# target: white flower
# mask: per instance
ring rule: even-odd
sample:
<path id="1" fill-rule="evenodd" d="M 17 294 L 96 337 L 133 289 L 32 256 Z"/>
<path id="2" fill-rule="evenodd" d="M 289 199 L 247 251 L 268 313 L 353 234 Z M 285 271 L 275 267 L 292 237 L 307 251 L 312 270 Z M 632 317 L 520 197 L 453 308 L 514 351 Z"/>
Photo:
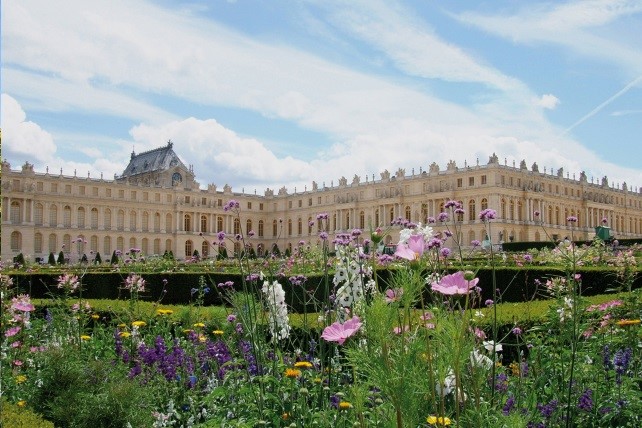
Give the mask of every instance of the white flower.
<path id="1" fill-rule="evenodd" d="M 287 308 L 285 301 L 285 293 L 281 285 L 278 281 L 274 281 L 271 283 L 268 281 L 264 281 L 262 291 L 264 294 L 269 313 L 269 325 L 273 340 L 279 340 L 287 338 L 289 336 L 290 330 Z"/>
<path id="2" fill-rule="evenodd" d="M 483 345 L 485 349 L 489 352 L 493 352 L 493 348 L 496 352 L 502 352 L 503 349 L 501 344 L 495 344 L 495 342 L 491 340 L 489 341 L 483 341 Z"/>
<path id="3" fill-rule="evenodd" d="M 492 368 L 493 362 L 490 358 L 480 353 L 476 349 L 471 352 L 470 356 L 471 364 L 475 367 L 480 367 L 484 368 L 488 370 Z"/>

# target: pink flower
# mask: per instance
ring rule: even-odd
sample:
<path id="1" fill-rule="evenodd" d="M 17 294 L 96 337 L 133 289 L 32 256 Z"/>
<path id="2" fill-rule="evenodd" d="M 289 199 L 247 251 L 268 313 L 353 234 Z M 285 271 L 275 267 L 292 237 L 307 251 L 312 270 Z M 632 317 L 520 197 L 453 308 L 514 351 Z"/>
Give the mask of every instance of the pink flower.
<path id="1" fill-rule="evenodd" d="M 403 294 L 403 289 L 397 288 L 395 289 L 387 289 L 385 293 L 385 299 L 386 303 L 390 303 L 398 301 L 400 301 L 401 297 Z"/>
<path id="2" fill-rule="evenodd" d="M 34 311 L 35 309 L 34 305 L 30 301 L 29 296 L 21 295 L 16 298 L 12 299 L 13 301 L 11 308 L 15 310 L 26 312 Z"/>
<path id="3" fill-rule="evenodd" d="M 479 280 L 479 278 L 474 278 L 469 281 L 465 279 L 464 272 L 460 271 L 453 274 L 444 276 L 440 281 L 431 283 L 432 290 L 445 295 L 463 295 L 467 294 L 475 287 Z"/>
<path id="4" fill-rule="evenodd" d="M 403 327 L 404 328 L 398 326 L 393 328 L 393 333 L 398 335 L 402 333 L 402 332 L 406 332 L 410 331 L 410 326 L 407 325 Z"/>
<path id="5" fill-rule="evenodd" d="M 346 339 L 358 331 L 362 324 L 357 316 L 355 316 L 343 323 L 336 322 L 326 327 L 323 331 L 321 337 L 327 341 L 332 342 L 338 342 L 341 346 L 345 341 Z"/>
<path id="6" fill-rule="evenodd" d="M 421 257 L 423 254 L 425 246 L 425 243 L 423 235 L 411 235 L 407 240 L 406 244 L 399 243 L 395 252 L 395 256 L 408 260 L 413 261 Z"/>
<path id="7" fill-rule="evenodd" d="M 16 326 L 10 328 L 5 331 L 5 335 L 6 337 L 10 337 L 15 336 L 19 331 L 20 333 L 21 328 L 20 326 Z"/>
<path id="8" fill-rule="evenodd" d="M 432 312 L 428 311 L 429 312 L 424 312 L 419 318 L 424 321 L 426 321 L 434 318 L 434 314 Z"/>

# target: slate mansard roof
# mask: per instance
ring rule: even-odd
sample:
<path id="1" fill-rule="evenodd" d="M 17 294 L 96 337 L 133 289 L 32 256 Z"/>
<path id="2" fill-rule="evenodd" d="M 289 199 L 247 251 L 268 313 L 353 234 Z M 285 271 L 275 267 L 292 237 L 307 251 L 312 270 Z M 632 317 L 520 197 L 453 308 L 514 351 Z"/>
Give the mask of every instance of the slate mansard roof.
<path id="1" fill-rule="evenodd" d="M 161 172 L 177 166 L 187 171 L 188 169 L 179 158 L 173 150 L 173 143 L 169 140 L 167 145 L 162 147 L 151 150 L 138 154 L 136 154 L 132 151 L 130 162 L 123 172 L 121 176 L 117 177 L 118 180 L 126 179 L 132 177 L 142 174 L 147 174 L 153 172 Z"/>

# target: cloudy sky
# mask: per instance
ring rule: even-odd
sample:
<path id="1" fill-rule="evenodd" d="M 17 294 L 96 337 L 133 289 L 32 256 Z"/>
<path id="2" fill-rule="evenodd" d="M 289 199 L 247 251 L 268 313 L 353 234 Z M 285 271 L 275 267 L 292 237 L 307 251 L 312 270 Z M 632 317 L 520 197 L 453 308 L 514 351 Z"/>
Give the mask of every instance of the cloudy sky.
<path id="1" fill-rule="evenodd" d="M 164 145 L 170 138 L 184 163 L 193 165 L 198 181 L 262 194 L 266 188 L 308 189 L 313 181 L 337 184 L 339 177 L 378 176 L 384 170 L 429 168 L 430 163 L 485 164 L 494 151 L 504 163 L 537 162 L 541 171 L 562 168 L 572 175 L 584 170 L 589 178 L 607 176 L 612 183 L 642 186 L 642 0 L 511 1 L 265 0 L 222 0 L 90 1 L 8 0 L 2 2 L 1 98 L 2 155 L 15 169 L 28 160 L 40 171 L 49 170 L 111 178 L 125 168 L 133 149 L 136 153 Z"/>

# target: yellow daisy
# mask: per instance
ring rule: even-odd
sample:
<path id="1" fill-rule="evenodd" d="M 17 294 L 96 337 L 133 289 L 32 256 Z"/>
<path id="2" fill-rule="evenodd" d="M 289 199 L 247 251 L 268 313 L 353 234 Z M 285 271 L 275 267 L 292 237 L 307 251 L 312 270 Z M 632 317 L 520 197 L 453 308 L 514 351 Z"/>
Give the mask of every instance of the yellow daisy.
<path id="1" fill-rule="evenodd" d="M 641 323 L 641 320 L 639 319 L 624 319 L 626 320 L 621 320 L 616 322 L 617 325 L 621 327 L 624 327 L 633 325 L 637 325 Z"/>
<path id="2" fill-rule="evenodd" d="M 434 425 L 445 426 L 451 425 L 451 420 L 447 417 L 427 416 L 427 421 L 430 425 Z"/>
<path id="3" fill-rule="evenodd" d="M 213 330 L 212 332 L 214 335 L 221 336 L 225 333 L 224 332 L 223 330 Z"/>
<path id="4" fill-rule="evenodd" d="M 82 335 L 81 334 L 80 339 L 85 341 L 87 340 L 90 340 L 91 338 L 91 336 L 87 335 Z"/>
<path id="5" fill-rule="evenodd" d="M 285 372 L 285 376 L 289 378 L 296 378 L 300 376 L 301 375 L 301 371 L 297 369 L 287 368 Z"/>
<path id="6" fill-rule="evenodd" d="M 346 401 L 341 401 L 339 404 L 339 409 L 342 410 L 347 410 L 353 407 L 351 403 Z"/>
<path id="7" fill-rule="evenodd" d="M 294 365 L 295 368 L 312 368 L 313 366 L 313 364 L 307 361 L 298 361 L 300 362 L 296 362 Z"/>
<path id="8" fill-rule="evenodd" d="M 143 327 L 147 325 L 145 321 L 134 321 L 133 323 L 132 321 L 132 326 L 137 327 Z"/>

